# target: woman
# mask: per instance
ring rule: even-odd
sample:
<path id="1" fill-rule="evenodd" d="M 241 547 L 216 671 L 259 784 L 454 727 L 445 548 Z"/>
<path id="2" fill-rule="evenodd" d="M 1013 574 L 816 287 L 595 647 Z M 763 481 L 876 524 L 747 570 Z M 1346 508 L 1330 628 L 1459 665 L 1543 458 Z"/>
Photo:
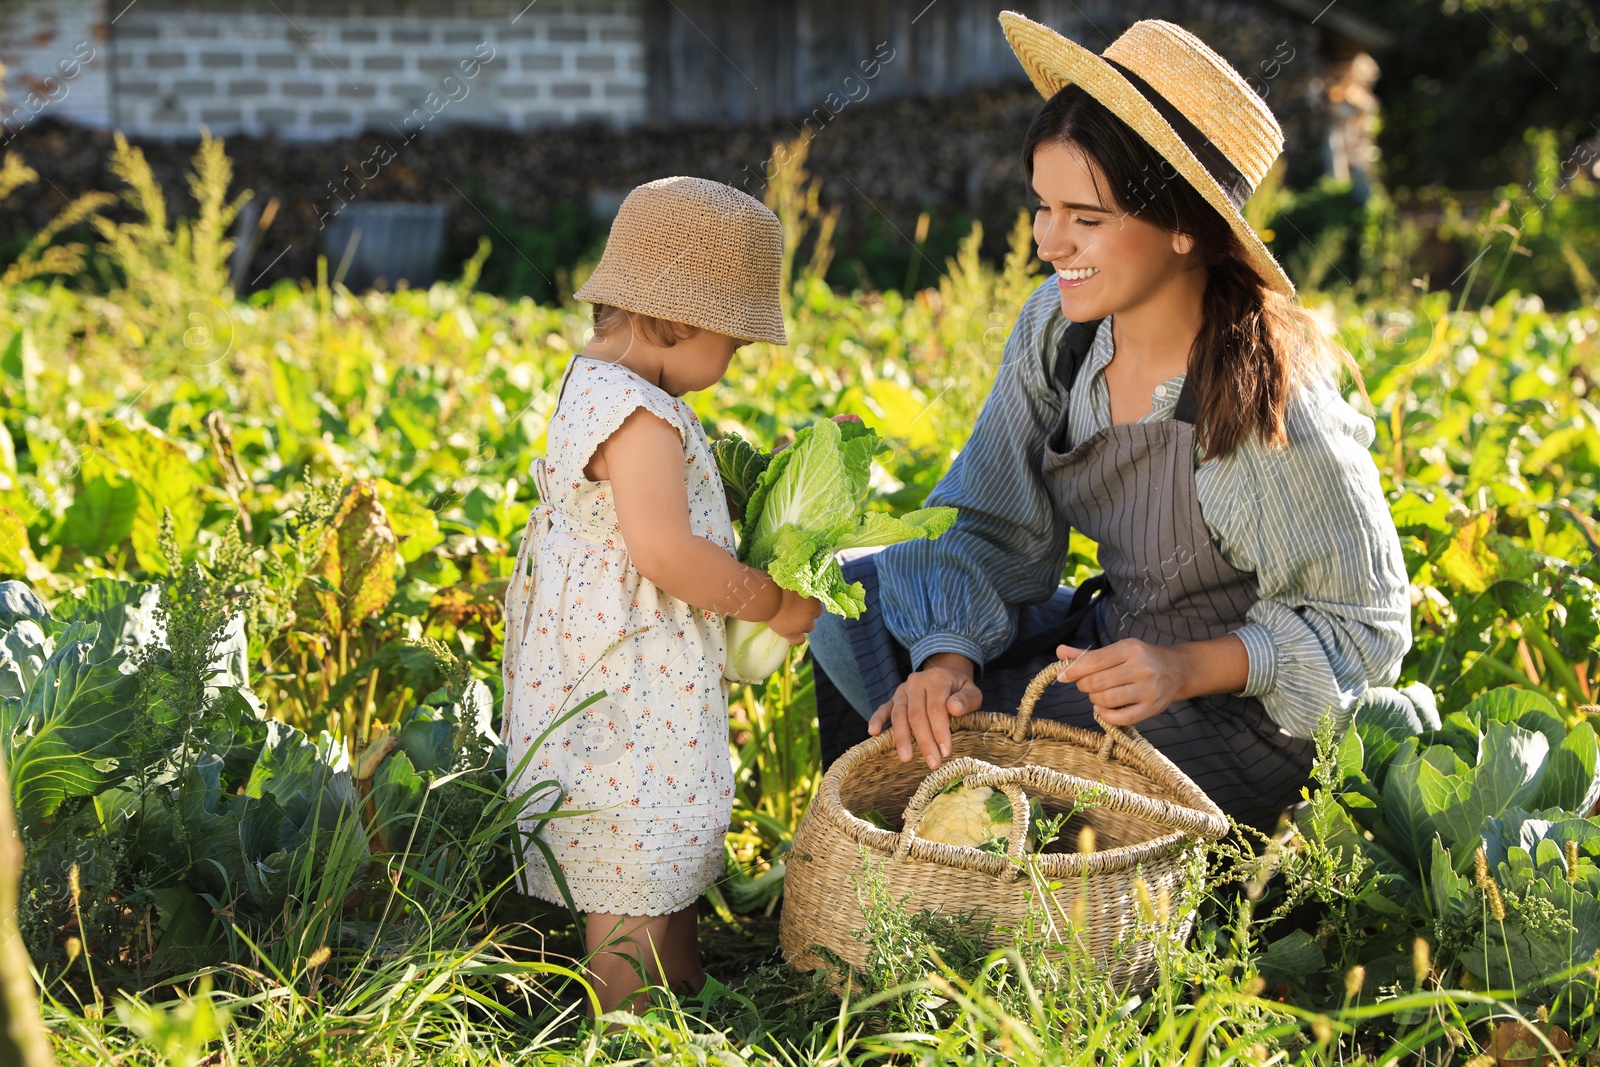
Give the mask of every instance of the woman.
<path id="1" fill-rule="evenodd" d="M 1240 211 L 1282 148 L 1282 134 L 1270 111 L 1229 65 L 1191 34 L 1165 21 L 1139 21 L 1099 56 L 1009 11 L 1000 17 L 1011 45 L 1046 101 L 1029 128 L 1021 161 L 1036 208 L 1037 253 L 1055 272 L 1025 303 L 970 439 L 927 503 L 959 507 L 959 521 L 941 540 L 903 544 L 846 559 L 846 574 L 868 587 L 870 609 L 857 621 L 825 616 L 812 637 L 825 756 L 890 725 L 902 761 L 920 753 L 931 769 L 950 753 L 950 718 L 979 710 L 1014 711 L 1027 681 L 1054 658 L 1063 661 L 1062 682 L 1048 688 L 1036 714 L 1093 728 L 1093 716 L 1138 729 L 1238 821 L 1270 829 L 1308 781 L 1318 723 L 1329 714 L 1341 730 L 1370 687 L 1392 683 L 1410 643 L 1409 580 L 1372 456 L 1373 423 L 1344 402 L 1333 376 L 1351 357 L 1326 340 L 1292 298 L 1294 288 Z M 1098 543 L 1103 575 L 1076 590 L 1058 589 L 1072 527 Z"/>

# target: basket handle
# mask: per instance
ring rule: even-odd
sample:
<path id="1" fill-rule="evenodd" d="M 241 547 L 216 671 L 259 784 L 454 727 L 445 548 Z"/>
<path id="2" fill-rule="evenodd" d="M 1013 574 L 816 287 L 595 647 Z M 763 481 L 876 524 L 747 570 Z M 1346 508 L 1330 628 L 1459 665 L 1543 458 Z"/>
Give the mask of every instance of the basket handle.
<path id="1" fill-rule="evenodd" d="M 998 787 L 1009 784 L 1030 786 L 1035 792 L 1079 801 L 1087 795 L 1096 807 L 1124 814 L 1201 838 L 1221 840 L 1230 830 L 1226 818 L 1141 794 L 1125 788 L 1083 778 L 1038 765 L 1021 765 L 973 774 L 967 778 L 968 785 Z"/>
<path id="2" fill-rule="evenodd" d="M 1131 814 L 1143 819 L 1214 840 L 1221 840 L 1229 831 L 1228 821 L 1219 814 L 1149 798 L 1123 789 L 1106 786 L 1111 791 L 1103 799 L 1104 806 Z M 1031 732 L 1031 719 L 1037 703 L 1045 689 L 1057 679 L 1065 664 L 1047 665 L 1034 677 L 1025 690 L 1011 734 L 1012 739 L 1019 743 L 1028 739 Z M 1117 745 L 1153 754 L 1170 767 L 1170 763 L 1134 727 L 1120 727 L 1107 722 L 1096 709 L 1094 719 L 1104 732 L 1097 755 L 1104 762 L 1111 758 Z M 1046 784 L 1053 792 L 1059 789 L 1074 790 L 1103 785 L 1044 768 L 1023 767 L 1016 770 L 1037 770 L 1041 778 L 1033 784 Z"/>
<path id="3" fill-rule="evenodd" d="M 1006 776 L 1004 769 L 972 757 L 958 757 L 944 763 L 925 777 L 906 807 L 894 855 L 896 859 L 905 859 L 933 797 L 957 778 L 966 777 L 969 785 L 983 784 L 999 788 L 1011 802 L 1012 818 L 1007 854 L 1017 860 L 1021 859 L 1026 842 L 1030 817 L 1027 801 L 1016 778 Z M 1012 865 L 1004 877 L 1008 880 L 1015 879 L 1020 872 L 1020 866 Z M 997 780 L 977 782 L 979 776 Z"/>
<path id="4" fill-rule="evenodd" d="M 1088 796 L 1095 806 L 1205 839 L 1221 840 L 1231 829 L 1225 817 L 1136 793 L 1128 789 L 1079 777 L 1035 764 L 1003 768 L 968 756 L 949 761 L 927 776 L 907 806 L 895 857 L 904 858 L 933 796 L 955 778 L 964 777 L 968 786 L 999 788 L 1013 804 L 1012 854 L 1018 857 L 1028 829 L 1026 811 L 1019 820 L 1018 809 L 1023 785 L 1037 793 L 1078 801 Z"/>
<path id="5" fill-rule="evenodd" d="M 1056 663 L 1046 666 L 1030 681 L 1022 697 L 1011 734 L 1012 740 L 1019 743 L 1028 739 L 1031 731 L 1031 722 L 1036 705 L 1046 688 L 1058 679 L 1059 674 L 1071 661 L 1065 663 Z M 1124 728 L 1108 723 L 1096 709 L 1093 718 L 1105 733 L 1097 754 L 1102 761 L 1110 760 L 1117 742 L 1130 746 L 1136 741 L 1144 741 L 1132 727 Z"/>

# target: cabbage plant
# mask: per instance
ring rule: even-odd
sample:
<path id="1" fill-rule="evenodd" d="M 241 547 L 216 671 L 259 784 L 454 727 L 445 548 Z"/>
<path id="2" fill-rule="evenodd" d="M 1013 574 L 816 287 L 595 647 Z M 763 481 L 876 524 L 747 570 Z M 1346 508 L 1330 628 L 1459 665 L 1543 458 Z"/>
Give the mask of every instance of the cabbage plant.
<path id="1" fill-rule="evenodd" d="M 1488 989 L 1513 989 L 1570 1022 L 1595 1000 L 1595 979 L 1570 973 L 1600 952 L 1600 819 L 1593 814 L 1600 797 L 1600 739 L 1591 723 L 1570 717 L 1540 693 L 1508 686 L 1485 692 L 1458 711 L 1439 716 L 1426 689 L 1411 708 L 1406 700 L 1376 700 L 1358 707 L 1351 729 L 1338 744 L 1336 775 L 1297 818 L 1301 833 L 1324 854 L 1343 854 L 1341 865 L 1359 879 L 1343 891 L 1348 937 L 1362 943 L 1357 958 L 1378 988 L 1411 980 L 1414 939 L 1425 939 L 1442 974 L 1457 965 Z"/>
<path id="2" fill-rule="evenodd" d="M 846 581 L 835 554 L 845 549 L 887 545 L 917 538 L 936 538 L 954 523 L 957 509 L 945 507 L 922 508 L 897 517 L 867 509 L 873 458 L 888 449 L 877 433 L 857 420 L 842 416 L 834 420 L 821 420 L 797 432 L 793 445 L 768 456 L 732 434 L 719 440 L 714 451 L 730 499 L 742 507 L 739 561 L 767 572 L 782 587 L 821 600 L 826 610 L 847 618 L 856 618 L 866 609 L 863 586 Z M 725 674 L 732 681 L 761 682 L 781 666 L 790 645 L 763 623 L 727 620 L 728 659 Z"/>
<path id="3" fill-rule="evenodd" d="M 259 945 L 275 942 L 289 925 L 317 944 L 359 943 L 369 925 L 366 898 L 391 884 L 379 863 L 418 868 L 431 902 L 462 899 L 462 884 L 480 877 L 501 839 L 496 816 L 488 816 L 504 776 L 504 750 L 489 723 L 492 693 L 453 659 L 446 684 L 399 718 L 392 731 L 375 722 L 372 735 L 387 742 L 361 749 L 358 774 L 343 741 L 268 718 L 248 683 L 248 641 L 242 612 L 226 613 L 220 587 L 192 565 L 160 585 L 99 578 L 48 608 L 24 582 L 0 582 L 0 752 L 26 853 L 22 874 L 21 931 L 35 962 L 56 974 L 65 969 L 71 937 L 112 982 L 143 981 L 252 952 L 235 929 Z M 442 644 L 422 641 L 417 653 L 450 656 Z"/>
<path id="4" fill-rule="evenodd" d="M 1476 878 L 1438 877 L 1432 886 L 1436 911 L 1469 923 L 1474 935 L 1460 957 L 1464 967 L 1491 988 L 1515 988 L 1529 992 L 1542 1004 L 1564 999 L 1566 1009 L 1579 1011 L 1595 1002 L 1596 980 L 1591 974 L 1565 975 L 1575 966 L 1593 962 L 1600 951 L 1600 818 L 1580 818 L 1557 807 L 1533 812 L 1513 809 L 1483 825 Z"/>

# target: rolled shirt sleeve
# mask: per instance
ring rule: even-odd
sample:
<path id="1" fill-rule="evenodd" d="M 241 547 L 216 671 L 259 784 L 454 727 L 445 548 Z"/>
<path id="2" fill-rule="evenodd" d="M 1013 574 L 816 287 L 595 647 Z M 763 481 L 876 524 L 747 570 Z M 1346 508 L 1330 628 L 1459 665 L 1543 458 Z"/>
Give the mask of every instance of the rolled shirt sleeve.
<path id="1" fill-rule="evenodd" d="M 909 650 L 914 667 L 938 652 L 957 652 L 981 666 L 1013 643 L 1020 606 L 1045 600 L 1057 589 L 1067 555 L 1069 527 L 1057 512 L 1042 477 L 1042 447 L 1059 409 L 1049 362 L 1065 324 L 1053 275 L 1030 295 L 1006 343 L 995 383 L 964 447 L 927 499 L 927 506 L 956 506 L 960 511 L 955 525 L 937 540 L 917 540 L 889 546 L 879 554 L 880 608 L 889 632 Z"/>
<path id="2" fill-rule="evenodd" d="M 1249 658 L 1247 681 L 1237 695 L 1259 697 L 1271 719 L 1293 736 L 1312 737 L 1322 719 L 1331 713 L 1336 730 L 1343 731 L 1368 686 L 1392 684 L 1411 645 L 1409 585 L 1399 538 L 1369 449 L 1374 437 L 1373 422 L 1350 407 L 1329 379 L 1305 385 L 1291 402 L 1287 416 L 1288 447 L 1268 451 L 1252 436 L 1230 456 L 1202 465 L 1196 479 L 1208 522 L 1223 554 L 1237 569 L 1256 571 L 1259 598 L 1238 633 Z"/>

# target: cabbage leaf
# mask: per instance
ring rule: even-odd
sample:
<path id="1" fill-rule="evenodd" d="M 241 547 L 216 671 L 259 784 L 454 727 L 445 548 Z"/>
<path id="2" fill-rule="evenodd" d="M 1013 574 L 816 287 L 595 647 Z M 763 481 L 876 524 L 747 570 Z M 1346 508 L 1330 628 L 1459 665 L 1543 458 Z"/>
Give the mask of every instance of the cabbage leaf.
<path id="1" fill-rule="evenodd" d="M 835 554 L 843 549 L 880 546 L 921 538 L 937 538 L 955 522 L 956 509 L 949 507 L 922 508 L 897 517 L 867 510 L 873 458 L 888 449 L 877 433 L 859 422 L 822 419 L 798 432 L 792 446 L 766 457 L 741 440 L 721 447 L 717 462 L 730 498 L 743 501 L 739 560 L 767 572 L 779 586 L 820 600 L 829 612 L 852 619 L 865 611 L 865 592 L 860 583 L 847 582 Z M 760 681 L 781 666 L 788 645 L 763 624 L 729 620 L 727 677 L 739 681 Z M 748 476 L 759 470 L 752 487 Z"/>
<path id="2" fill-rule="evenodd" d="M 858 583 L 846 583 L 833 555 L 841 549 L 885 545 L 918 538 L 936 538 L 954 523 L 957 509 L 947 507 L 923 508 L 899 517 L 866 511 L 873 458 L 888 448 L 875 431 L 858 422 L 819 421 L 797 432 L 793 445 L 773 455 L 749 495 L 739 556 L 742 563 L 768 571 L 781 586 L 821 599 L 831 612 L 855 618 L 864 610 L 864 593 Z"/>

